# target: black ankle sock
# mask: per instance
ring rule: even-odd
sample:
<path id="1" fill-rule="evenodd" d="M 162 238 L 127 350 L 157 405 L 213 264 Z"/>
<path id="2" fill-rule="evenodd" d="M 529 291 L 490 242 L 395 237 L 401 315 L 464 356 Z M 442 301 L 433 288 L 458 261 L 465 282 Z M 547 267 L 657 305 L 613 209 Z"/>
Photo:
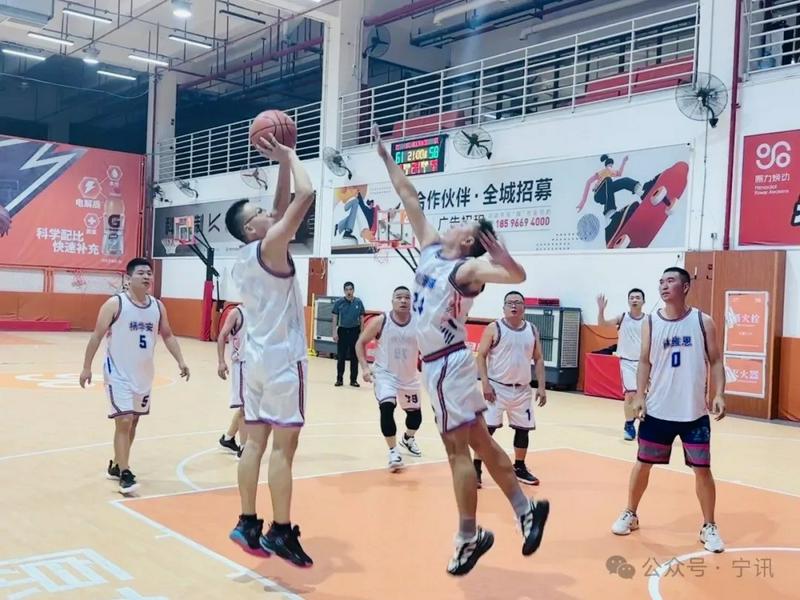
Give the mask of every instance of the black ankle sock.
<path id="1" fill-rule="evenodd" d="M 246 523 L 251 523 L 256 521 L 257 520 L 257 516 L 258 515 L 254 514 L 249 515 L 241 514 L 239 518 L 240 518 L 240 520 Z"/>
<path id="2" fill-rule="evenodd" d="M 475 467 L 476 471 L 480 473 L 482 469 L 482 461 L 479 459 L 473 459 L 474 469 Z"/>
<path id="3" fill-rule="evenodd" d="M 524 460 L 515 460 L 514 465 L 515 468 L 524 468 L 525 466 L 525 464 Z"/>
<path id="4" fill-rule="evenodd" d="M 291 530 L 291 523 L 287 523 L 283 524 L 275 522 L 273 522 L 272 527 L 276 533 L 283 534 L 288 534 Z"/>
<path id="5" fill-rule="evenodd" d="M 412 439 L 406 434 L 408 433 L 404 433 L 403 435 L 403 439 L 406 441 L 409 441 L 407 440 Z"/>

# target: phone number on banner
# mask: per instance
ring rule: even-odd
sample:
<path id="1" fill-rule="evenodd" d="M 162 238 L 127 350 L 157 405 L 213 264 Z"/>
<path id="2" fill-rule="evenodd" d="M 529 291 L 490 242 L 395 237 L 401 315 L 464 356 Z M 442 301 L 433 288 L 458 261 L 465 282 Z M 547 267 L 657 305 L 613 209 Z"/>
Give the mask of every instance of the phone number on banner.
<path id="1" fill-rule="evenodd" d="M 493 220 L 495 228 L 498 232 L 503 231 L 545 230 L 550 228 L 551 224 L 551 215 L 549 210 L 538 210 L 528 212 L 518 211 L 523 214 L 516 214 L 507 217 L 505 212 L 497 215 L 487 215 L 487 218 Z"/>

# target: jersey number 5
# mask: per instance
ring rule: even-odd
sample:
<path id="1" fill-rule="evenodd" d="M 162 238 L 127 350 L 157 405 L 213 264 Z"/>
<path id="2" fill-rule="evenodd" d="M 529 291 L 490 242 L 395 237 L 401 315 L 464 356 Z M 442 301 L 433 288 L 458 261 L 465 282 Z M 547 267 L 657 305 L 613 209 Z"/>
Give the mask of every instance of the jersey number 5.
<path id="1" fill-rule="evenodd" d="M 143 349 L 147 349 L 147 340 L 145 335 L 141 334 L 139 338 L 139 347 Z"/>
<path id="2" fill-rule="evenodd" d="M 675 368 L 679 367 L 681 363 L 681 356 L 679 351 L 674 351 L 671 355 L 671 365 L 674 369 Z"/>

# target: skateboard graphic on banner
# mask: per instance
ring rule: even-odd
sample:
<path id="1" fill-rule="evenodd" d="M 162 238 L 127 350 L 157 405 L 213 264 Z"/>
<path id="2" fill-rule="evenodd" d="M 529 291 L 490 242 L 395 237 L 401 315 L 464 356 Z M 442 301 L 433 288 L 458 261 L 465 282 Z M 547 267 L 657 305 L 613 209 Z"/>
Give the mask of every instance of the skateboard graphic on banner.
<path id="1" fill-rule="evenodd" d="M 607 244 L 607 248 L 648 248 L 675 209 L 688 184 L 688 175 L 689 167 L 687 163 L 682 161 L 676 163 L 661 173 L 656 179 L 640 203 L 635 203 L 623 209 L 622 221 L 617 230 L 611 237 Z M 625 214 L 628 210 L 631 214 Z"/>

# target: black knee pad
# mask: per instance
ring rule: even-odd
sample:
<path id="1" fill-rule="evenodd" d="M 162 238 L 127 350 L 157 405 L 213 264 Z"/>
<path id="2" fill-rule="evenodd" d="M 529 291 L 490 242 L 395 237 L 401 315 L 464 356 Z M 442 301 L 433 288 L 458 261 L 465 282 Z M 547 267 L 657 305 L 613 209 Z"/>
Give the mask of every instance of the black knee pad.
<path id="1" fill-rule="evenodd" d="M 407 429 L 415 431 L 419 429 L 422 421 L 422 414 L 420 410 L 410 410 L 406 412 L 406 417 L 405 424 Z"/>
<path id="2" fill-rule="evenodd" d="M 395 403 L 386 401 L 379 404 L 380 414 L 380 419 L 381 431 L 384 437 L 391 437 L 395 436 L 397 430 L 394 418 Z"/>
<path id="3" fill-rule="evenodd" d="M 499 427 L 488 426 L 488 431 L 491 437 L 494 433 L 495 433 L 498 428 Z"/>
<path id="4" fill-rule="evenodd" d="M 529 445 L 529 430 L 517 429 L 515 432 L 513 443 L 514 448 L 527 449 Z"/>

